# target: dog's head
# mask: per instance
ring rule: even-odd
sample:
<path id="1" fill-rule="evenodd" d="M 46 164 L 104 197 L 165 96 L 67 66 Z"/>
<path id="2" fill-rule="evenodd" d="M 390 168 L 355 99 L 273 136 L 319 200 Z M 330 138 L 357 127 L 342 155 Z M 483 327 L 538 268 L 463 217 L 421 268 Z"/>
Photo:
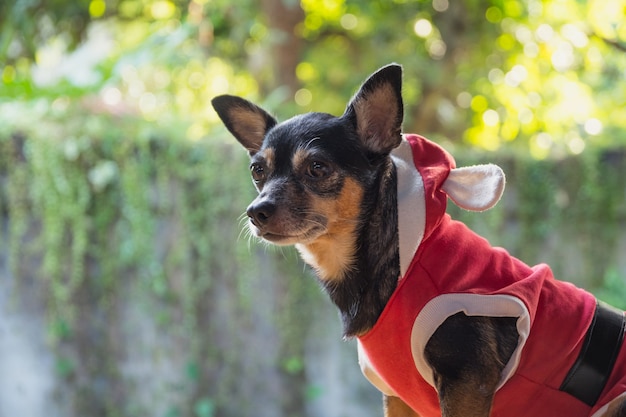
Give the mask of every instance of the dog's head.
<path id="1" fill-rule="evenodd" d="M 343 115 L 337 117 L 324 113 L 309 113 L 297 116 L 280 123 L 263 109 L 240 97 L 225 95 L 212 100 L 213 106 L 228 129 L 249 152 L 251 159 L 250 169 L 253 181 L 259 193 L 247 209 L 250 230 L 257 236 L 278 245 L 295 244 L 306 262 L 315 267 L 322 279 L 341 278 L 350 267 L 357 249 L 356 235 L 358 227 L 370 221 L 362 215 L 388 193 L 396 193 L 392 189 L 372 194 L 383 177 L 391 177 L 392 167 L 405 166 L 417 176 L 407 188 L 420 189 L 419 198 L 410 200 L 410 216 L 424 221 L 413 221 L 419 230 L 404 231 L 400 220 L 400 247 L 410 247 L 411 258 L 420 240 L 406 246 L 403 235 L 426 236 L 444 214 L 447 196 L 464 209 L 483 211 L 496 204 L 504 188 L 504 175 L 499 167 L 490 164 L 455 169 L 453 157 L 437 145 L 421 137 L 421 149 L 405 153 L 401 130 L 403 107 L 401 94 L 402 70 L 399 65 L 392 64 L 380 69 L 368 78 L 348 104 Z M 392 163 L 391 153 L 395 148 L 408 159 L 403 164 L 396 154 Z M 404 181 L 400 179 L 399 188 L 405 187 Z M 408 194 L 398 190 L 398 196 Z"/>
<path id="2" fill-rule="evenodd" d="M 281 123 L 258 106 L 240 97 L 226 95 L 213 98 L 212 104 L 227 128 L 248 151 L 251 157 L 250 172 L 259 194 L 247 209 L 251 229 L 255 235 L 276 244 L 310 244 L 326 236 L 337 236 L 353 234 L 365 190 L 379 171 L 379 167 L 387 161 L 389 154 L 401 141 L 401 126 L 403 115 L 401 92 L 401 66 L 392 64 L 381 69 L 368 78 L 348 105 L 343 115 L 338 117 L 323 113 L 308 113 L 294 117 Z"/>

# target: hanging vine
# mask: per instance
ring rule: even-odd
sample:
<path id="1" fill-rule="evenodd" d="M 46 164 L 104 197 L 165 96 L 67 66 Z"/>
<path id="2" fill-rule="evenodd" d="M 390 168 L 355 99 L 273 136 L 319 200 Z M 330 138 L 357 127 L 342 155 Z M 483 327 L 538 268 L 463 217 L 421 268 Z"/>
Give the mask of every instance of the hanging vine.
<path id="1" fill-rule="evenodd" d="M 231 414 L 233 405 L 227 398 L 240 388 L 241 373 L 246 371 L 240 355 L 253 349 L 245 337 L 258 320 L 271 322 L 278 340 L 275 366 L 283 376 L 291 398 L 282 405 L 285 410 L 299 408 L 307 399 L 298 387 L 305 379 L 304 355 L 308 324 L 321 296 L 316 284 L 292 250 L 273 250 L 249 241 L 242 229 L 241 215 L 254 194 L 247 172 L 247 157 L 237 145 L 218 135 L 194 143 L 181 136 L 179 126 L 166 129 L 133 119 L 126 120 L 102 115 L 77 116 L 78 109 L 72 109 L 73 118 L 43 113 L 38 120 L 0 130 L 0 250 L 4 252 L 15 277 L 29 275 L 33 261 L 40 270 L 36 277 L 46 293 L 49 335 L 58 355 L 58 374 L 77 392 L 75 409 L 85 415 L 96 409 L 104 415 L 134 415 L 148 412 L 151 405 L 133 401 L 126 392 L 132 392 L 132 383 L 127 381 L 118 360 L 125 355 L 128 333 L 124 305 L 134 304 L 152 319 L 160 337 L 183 346 L 179 397 L 163 400 L 171 416 Z M 587 152 L 583 156 L 556 162 L 514 159 L 505 155 L 459 155 L 463 165 L 489 161 L 505 166 L 510 189 L 493 212 L 473 214 L 450 208 L 454 216 L 499 242 L 512 243 L 512 252 L 532 264 L 548 240 L 560 230 L 580 229 L 581 240 L 601 272 L 593 285 L 619 286 L 615 254 L 605 249 L 617 242 L 619 226 L 626 222 L 626 164 L 623 150 Z M 261 310 L 268 315 L 257 319 L 259 288 L 272 295 L 273 304 Z M 166 346 L 149 346 L 151 356 L 167 355 Z M 260 261 L 273 272 L 270 282 L 259 270 Z M 104 381 L 97 390 L 87 382 L 93 379 Z M 253 405 L 237 404 L 238 410 L 253 410 Z"/>

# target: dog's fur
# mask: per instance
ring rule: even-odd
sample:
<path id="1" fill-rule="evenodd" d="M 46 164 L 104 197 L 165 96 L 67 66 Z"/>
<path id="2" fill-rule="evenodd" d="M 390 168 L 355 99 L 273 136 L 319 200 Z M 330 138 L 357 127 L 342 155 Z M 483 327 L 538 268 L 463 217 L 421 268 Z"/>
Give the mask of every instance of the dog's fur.
<path id="1" fill-rule="evenodd" d="M 213 106 L 229 130 L 248 151 L 251 158 L 251 174 L 259 194 L 247 209 L 251 229 L 256 236 L 278 245 L 296 245 L 304 260 L 315 269 L 321 283 L 341 312 L 345 337 L 364 335 L 374 326 L 395 289 L 400 275 L 396 170 L 389 153 L 400 144 L 403 109 L 401 94 L 401 66 L 390 65 L 373 74 L 362 86 L 340 117 L 319 113 L 310 113 L 294 117 L 280 124 L 261 108 L 239 97 L 221 96 L 213 99 Z M 516 346 L 518 336 L 514 318 L 471 317 L 459 312 L 445 321 L 426 344 L 425 357 L 432 368 L 443 417 L 489 417 L 493 397 L 503 369 Z M 386 417 L 417 417 L 416 413 L 397 397 L 385 397 L 384 404 Z M 610 406 L 605 417 L 626 417 L 626 401 Z M 455 346 L 464 346 L 461 353 Z"/>

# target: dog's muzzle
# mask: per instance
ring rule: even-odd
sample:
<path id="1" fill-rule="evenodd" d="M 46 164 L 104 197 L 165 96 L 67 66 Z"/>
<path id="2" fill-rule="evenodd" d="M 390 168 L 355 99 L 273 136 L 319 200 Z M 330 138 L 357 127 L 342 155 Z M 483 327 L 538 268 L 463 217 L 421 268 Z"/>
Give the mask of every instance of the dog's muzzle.
<path id="1" fill-rule="evenodd" d="M 261 228 L 267 224 L 267 223 L 276 211 L 276 205 L 272 202 L 268 200 L 262 200 L 258 202 L 254 201 L 253 203 L 249 205 L 246 212 L 248 216 L 252 222 L 256 227 Z"/>

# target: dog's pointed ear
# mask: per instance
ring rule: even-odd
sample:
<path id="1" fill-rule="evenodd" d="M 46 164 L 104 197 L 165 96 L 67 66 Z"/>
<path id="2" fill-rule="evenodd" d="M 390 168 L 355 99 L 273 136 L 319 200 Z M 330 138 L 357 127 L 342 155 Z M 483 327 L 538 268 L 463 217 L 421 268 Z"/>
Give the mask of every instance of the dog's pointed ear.
<path id="1" fill-rule="evenodd" d="M 499 166 L 492 164 L 486 164 L 452 169 L 442 186 L 442 190 L 461 208 L 472 211 L 483 211 L 491 208 L 496 205 L 503 193 L 505 186 L 505 176 L 503 171 Z"/>
<path id="2" fill-rule="evenodd" d="M 222 95 L 212 99 L 211 103 L 219 116 L 227 128 L 233 135 L 248 151 L 252 155 L 259 151 L 266 133 L 277 124 L 277 120 L 264 110 L 258 106 L 240 97 L 228 95 Z"/>
<path id="3" fill-rule="evenodd" d="M 401 93 L 402 79 L 402 66 L 395 64 L 391 64 L 380 69 L 369 77 L 364 83 L 348 105 L 343 117 L 348 118 L 354 125 L 358 135 L 367 149 L 376 154 L 387 154 L 401 143 L 401 128 L 403 117 L 403 105 Z"/>

